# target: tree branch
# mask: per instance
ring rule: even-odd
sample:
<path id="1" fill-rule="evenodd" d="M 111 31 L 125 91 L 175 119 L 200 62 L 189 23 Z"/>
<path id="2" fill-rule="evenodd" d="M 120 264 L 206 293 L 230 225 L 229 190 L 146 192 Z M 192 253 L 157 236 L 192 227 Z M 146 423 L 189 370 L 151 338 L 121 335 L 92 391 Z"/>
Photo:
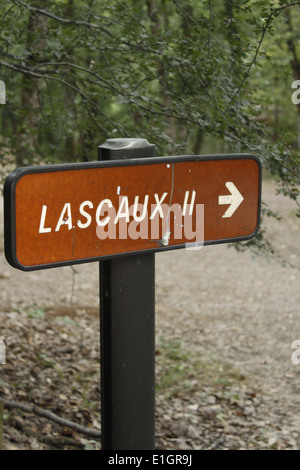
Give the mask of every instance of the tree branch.
<path id="1" fill-rule="evenodd" d="M 103 83 L 108 86 L 104 86 L 99 83 L 97 84 L 100 86 L 107 89 L 110 89 L 118 93 L 121 91 L 116 88 L 117 87 L 112 86 L 110 82 L 101 77 L 98 73 L 90 69 L 74 64 L 70 62 L 44 62 L 32 68 L 32 72 L 39 71 L 39 73 L 55 73 L 57 67 L 68 67 L 76 69 L 87 73 L 88 74 L 95 76 L 99 81 L 99 82 L 103 82 Z M 55 66 L 55 70 L 43 70 L 43 68 L 49 66 Z"/>
<path id="2" fill-rule="evenodd" d="M 92 30 L 96 29 L 102 31 L 110 37 L 114 39 L 120 45 L 120 39 L 113 34 L 106 28 L 96 23 L 91 23 L 84 21 L 79 21 L 66 19 L 58 16 L 46 10 L 41 9 L 28 4 L 20 0 L 13 0 L 16 5 L 22 6 L 28 9 L 37 13 L 48 17 L 65 25 L 74 26 L 78 27 L 83 26 L 88 28 Z M 150 52 L 159 55 L 160 51 L 151 48 L 136 44 L 133 44 L 129 41 L 122 41 L 122 43 L 130 47 L 130 48 L 139 50 L 145 52 Z"/>
<path id="3" fill-rule="evenodd" d="M 300 180 L 300 174 L 297 173 L 297 172 L 281 163 L 279 163 L 281 167 L 292 173 L 294 176 Z"/>
<path id="4" fill-rule="evenodd" d="M 51 80 L 56 81 L 63 84 L 68 87 L 74 90 L 95 108 L 96 111 L 101 115 L 115 128 L 120 132 L 122 136 L 127 136 L 126 132 L 122 129 L 105 114 L 92 99 L 87 96 L 81 89 L 65 80 L 61 78 L 43 74 L 44 73 L 39 73 L 35 72 L 28 68 L 23 66 L 17 66 L 13 64 L 8 63 L 4 61 L 0 60 L 0 65 L 3 65 L 5 67 L 36 78 L 42 78 Z M 97 121 L 96 122 L 97 126 L 105 133 L 108 131 Z"/>
<path id="5" fill-rule="evenodd" d="M 16 408 L 28 413 L 32 413 L 36 415 L 50 420 L 62 426 L 66 426 L 76 431 L 87 435 L 91 437 L 98 438 L 101 436 L 101 432 L 96 430 L 87 428 L 66 419 L 64 419 L 51 412 L 52 411 L 45 410 L 39 407 L 27 405 L 23 403 L 19 402 L 4 400 L 4 408 L 11 409 Z"/>
<path id="6" fill-rule="evenodd" d="M 35 7 L 20 0 L 13 0 L 15 4 L 20 5 L 26 8 L 31 11 L 33 11 L 40 14 L 48 17 L 62 23 L 66 25 L 80 26 L 84 26 L 89 28 L 102 30 L 104 32 L 109 35 L 109 36 L 114 38 L 114 36 L 105 28 L 95 23 L 91 23 L 84 21 L 79 21 L 66 19 L 53 14 L 47 10 L 45 10 Z"/>
<path id="7" fill-rule="evenodd" d="M 245 82 L 248 78 L 251 70 L 256 61 L 257 58 L 266 33 L 270 23 L 273 17 L 274 16 L 285 9 L 293 6 L 300 5 L 300 1 L 299 1 L 286 5 L 276 8 L 271 8 L 271 12 L 267 18 L 265 24 L 263 28 L 261 37 L 257 45 L 253 59 L 249 65 L 245 75 L 240 84 L 238 88 L 230 100 L 226 108 L 225 113 L 226 114 L 229 108 L 235 99 L 236 97 L 240 92 Z"/>

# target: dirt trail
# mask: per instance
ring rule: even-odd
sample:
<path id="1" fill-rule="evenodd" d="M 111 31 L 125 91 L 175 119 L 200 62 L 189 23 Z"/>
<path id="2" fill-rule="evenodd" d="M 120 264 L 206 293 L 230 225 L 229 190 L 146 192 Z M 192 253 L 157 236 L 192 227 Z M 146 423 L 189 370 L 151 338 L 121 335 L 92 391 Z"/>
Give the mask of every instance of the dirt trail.
<path id="1" fill-rule="evenodd" d="M 293 365 L 291 361 L 292 350 L 291 345 L 294 340 L 300 339 L 300 290 L 299 286 L 300 250 L 299 240 L 300 232 L 300 221 L 293 215 L 293 206 L 288 200 L 274 196 L 272 184 L 265 183 L 263 198 L 273 209 L 277 209 L 283 218 L 281 222 L 274 220 L 267 220 L 267 233 L 280 255 L 298 268 L 281 265 L 279 261 L 260 257 L 253 258 L 250 253 L 239 253 L 225 245 L 206 247 L 199 252 L 179 251 L 157 257 L 157 320 L 159 328 L 172 329 L 194 348 L 202 352 L 208 350 L 215 355 L 238 366 L 244 372 L 253 376 L 271 392 L 278 395 L 285 407 L 292 407 L 296 412 L 300 403 L 300 366 Z M 296 423 L 300 422 L 300 414 L 298 410 L 294 417 Z"/>

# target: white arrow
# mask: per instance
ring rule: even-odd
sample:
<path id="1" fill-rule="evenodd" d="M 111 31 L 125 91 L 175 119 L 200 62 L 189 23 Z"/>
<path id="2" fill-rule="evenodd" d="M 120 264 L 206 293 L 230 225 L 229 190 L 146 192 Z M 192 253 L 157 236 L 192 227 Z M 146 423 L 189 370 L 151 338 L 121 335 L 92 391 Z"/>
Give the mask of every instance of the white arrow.
<path id="1" fill-rule="evenodd" d="M 227 188 L 230 192 L 232 194 L 228 195 L 219 196 L 218 204 L 221 205 L 226 205 L 230 204 L 230 206 L 223 215 L 222 218 L 227 218 L 231 217 L 240 205 L 243 202 L 244 198 L 236 187 L 232 182 L 226 182 L 225 184 Z"/>

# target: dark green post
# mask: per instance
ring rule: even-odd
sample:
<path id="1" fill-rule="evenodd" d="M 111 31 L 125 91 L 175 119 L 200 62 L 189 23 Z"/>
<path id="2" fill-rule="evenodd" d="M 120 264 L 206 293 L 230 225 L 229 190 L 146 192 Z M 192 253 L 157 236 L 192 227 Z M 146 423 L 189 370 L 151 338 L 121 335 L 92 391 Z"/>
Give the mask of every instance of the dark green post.
<path id="1" fill-rule="evenodd" d="M 131 255 L 100 262 L 100 319 L 101 341 L 101 402 L 102 424 L 102 450 L 153 450 L 155 445 L 155 254 Z M 99 160 L 111 160 L 150 157 L 155 156 L 155 146 L 150 144 L 144 139 L 109 139 L 99 147 Z"/>

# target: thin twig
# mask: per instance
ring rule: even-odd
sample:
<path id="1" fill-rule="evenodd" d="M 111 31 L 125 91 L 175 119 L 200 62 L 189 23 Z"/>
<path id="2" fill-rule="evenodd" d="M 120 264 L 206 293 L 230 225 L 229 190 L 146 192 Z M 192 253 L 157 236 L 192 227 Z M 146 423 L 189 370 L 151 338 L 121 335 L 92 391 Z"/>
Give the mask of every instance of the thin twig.
<path id="1" fill-rule="evenodd" d="M 28 413 L 32 413 L 38 416 L 43 417 L 52 421 L 62 426 L 66 426 L 76 431 L 87 435 L 95 438 L 99 438 L 101 436 L 101 432 L 96 430 L 87 428 L 71 421 L 60 417 L 48 410 L 43 410 L 45 409 L 39 407 L 23 404 L 25 403 L 3 400 L 4 408 L 11 409 L 15 408 L 19 409 Z"/>
<path id="2" fill-rule="evenodd" d="M 279 165 L 285 169 L 290 172 L 296 177 L 299 179 L 300 179 L 300 174 L 297 173 L 297 172 L 290 168 L 279 162 Z"/>

